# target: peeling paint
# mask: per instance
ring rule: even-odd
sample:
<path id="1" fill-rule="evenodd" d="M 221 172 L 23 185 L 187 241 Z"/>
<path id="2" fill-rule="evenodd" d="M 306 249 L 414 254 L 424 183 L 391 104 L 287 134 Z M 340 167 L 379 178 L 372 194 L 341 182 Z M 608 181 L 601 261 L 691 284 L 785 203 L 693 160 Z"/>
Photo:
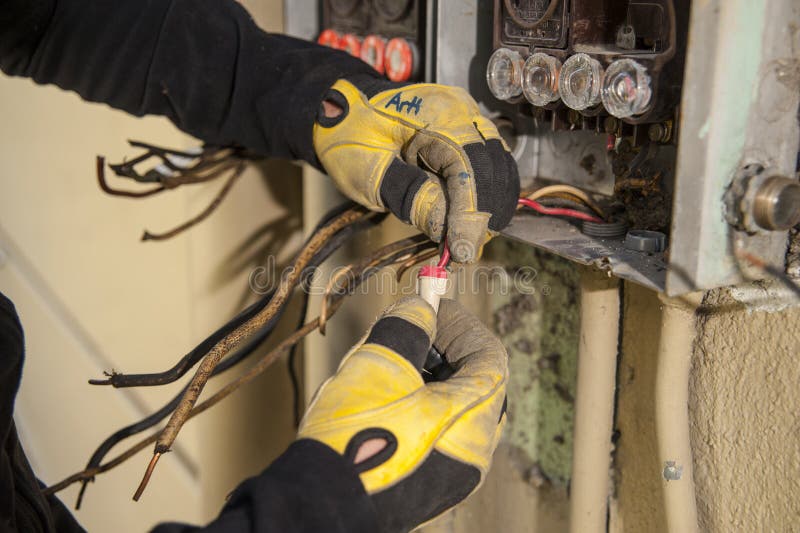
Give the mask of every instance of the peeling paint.
<path id="1" fill-rule="evenodd" d="M 484 257 L 505 267 L 511 276 L 521 267 L 534 268 L 536 272 L 536 291 L 512 292 L 504 295 L 495 293 L 492 297 L 493 326 L 509 352 L 510 379 L 508 389 L 509 422 L 503 438 L 513 451 L 512 459 L 523 476 L 532 487 L 541 487 L 545 482 L 557 486 L 565 486 L 570 478 L 572 451 L 573 402 L 575 390 L 579 321 L 578 288 L 578 272 L 574 265 L 553 255 L 509 241 L 495 240 L 488 246 Z"/>
<path id="2" fill-rule="evenodd" d="M 737 302 L 743 304 L 748 314 L 754 312 L 762 311 L 770 313 L 776 313 L 795 306 L 800 306 L 800 298 L 785 286 L 775 281 L 770 280 L 766 280 L 733 287 L 730 288 L 730 296 Z"/>

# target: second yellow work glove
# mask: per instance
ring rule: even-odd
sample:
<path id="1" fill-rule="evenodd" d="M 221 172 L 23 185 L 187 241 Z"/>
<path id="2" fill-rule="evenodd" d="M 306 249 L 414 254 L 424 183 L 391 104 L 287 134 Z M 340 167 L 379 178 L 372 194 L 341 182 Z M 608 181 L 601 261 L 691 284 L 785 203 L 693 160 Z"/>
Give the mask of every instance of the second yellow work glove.
<path id="1" fill-rule="evenodd" d="M 421 298 L 412 297 L 400 301 L 385 311 L 365 338 L 345 356 L 336 374 L 323 385 L 314 397 L 300 426 L 298 438 L 313 439 L 324 443 L 352 463 L 374 505 L 385 532 L 407 531 L 437 516 L 464 499 L 480 485 L 487 472 L 504 424 L 507 355 L 500 341 L 476 318 L 452 300 L 442 300 L 438 314 Z M 444 381 L 424 384 L 420 371 L 432 342 L 455 368 L 455 373 Z"/>
<path id="2" fill-rule="evenodd" d="M 399 85 L 365 76 L 338 80 L 323 99 L 343 110 L 337 117 L 327 117 L 323 103 L 313 130 L 314 149 L 321 164 L 343 193 L 353 200 L 373 210 L 389 210 L 402 220 L 415 226 L 438 243 L 446 234 L 453 259 L 458 262 L 471 262 L 479 258 L 483 246 L 492 233 L 506 227 L 514 213 L 520 186 L 517 167 L 493 123 L 481 115 L 478 105 L 464 89 L 434 84 Z"/>

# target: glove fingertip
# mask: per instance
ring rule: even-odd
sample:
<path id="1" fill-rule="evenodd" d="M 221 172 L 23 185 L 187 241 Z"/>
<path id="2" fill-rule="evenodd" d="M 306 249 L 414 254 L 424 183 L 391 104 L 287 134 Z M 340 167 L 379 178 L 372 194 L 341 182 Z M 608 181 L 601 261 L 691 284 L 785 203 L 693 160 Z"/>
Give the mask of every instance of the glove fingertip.
<path id="1" fill-rule="evenodd" d="M 488 224 L 490 214 L 481 212 L 451 214 L 448 220 L 448 230 L 447 234 L 449 250 L 454 261 L 460 263 L 471 263 L 479 259 L 483 245 L 486 240 Z"/>

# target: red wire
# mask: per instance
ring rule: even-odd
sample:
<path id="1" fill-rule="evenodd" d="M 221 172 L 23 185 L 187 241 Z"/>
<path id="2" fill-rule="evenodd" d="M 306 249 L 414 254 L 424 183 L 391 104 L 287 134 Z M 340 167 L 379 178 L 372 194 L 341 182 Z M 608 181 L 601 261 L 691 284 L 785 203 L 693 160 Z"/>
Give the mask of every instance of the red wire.
<path id="1" fill-rule="evenodd" d="M 600 223 L 604 222 L 602 219 L 573 209 L 563 208 L 551 208 L 543 206 L 537 202 L 526 198 L 519 198 L 518 203 L 525 206 L 533 209 L 542 214 L 548 215 L 565 216 L 577 219 Z M 450 260 L 450 251 L 445 237 L 442 253 L 436 267 L 443 268 L 447 266 Z"/>
<path id="2" fill-rule="evenodd" d="M 450 260 L 450 253 L 446 238 L 445 237 L 444 243 L 443 250 L 438 263 L 437 264 L 437 268 L 442 268 L 446 267 Z"/>
<path id="3" fill-rule="evenodd" d="M 531 208 L 540 213 L 546 215 L 566 216 L 577 219 L 598 223 L 603 223 L 604 221 L 597 217 L 573 209 L 563 208 L 552 208 L 544 206 L 535 201 L 524 198 L 520 198 L 518 201 L 519 204 Z"/>

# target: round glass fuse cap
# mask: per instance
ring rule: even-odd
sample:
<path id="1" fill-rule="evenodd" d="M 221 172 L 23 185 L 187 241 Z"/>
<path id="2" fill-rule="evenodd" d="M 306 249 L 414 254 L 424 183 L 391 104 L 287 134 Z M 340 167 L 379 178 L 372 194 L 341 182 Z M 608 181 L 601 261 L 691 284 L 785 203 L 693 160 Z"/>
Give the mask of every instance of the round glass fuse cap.
<path id="1" fill-rule="evenodd" d="M 558 79 L 561 62 L 554 57 L 543 53 L 535 53 L 528 57 L 524 64 L 522 74 L 522 91 L 528 101 L 535 106 L 544 106 L 559 99 L 558 86 Z"/>
<path id="2" fill-rule="evenodd" d="M 602 67 L 598 61 L 583 53 L 578 53 L 568 58 L 564 63 L 560 71 L 558 91 L 563 101 L 570 109 L 581 110 L 594 106 L 601 101 L 601 94 L 603 71 Z"/>
<path id="3" fill-rule="evenodd" d="M 618 118 L 624 118 L 643 113 L 651 101 L 652 92 L 650 84 L 651 80 L 644 66 L 631 59 L 620 59 L 612 63 L 606 71 L 602 91 L 602 102 L 607 111 L 612 115 Z"/>
<path id="4" fill-rule="evenodd" d="M 383 75 L 385 71 L 384 60 L 386 40 L 379 36 L 375 35 L 368 35 L 362 42 L 360 58 L 374 68 L 378 72 Z"/>
<path id="5" fill-rule="evenodd" d="M 521 56 L 518 52 L 505 48 L 500 48 L 491 55 L 488 63 L 486 75 L 488 86 L 493 95 L 500 100 L 506 100 L 522 94 L 522 74 L 523 60 Z"/>

